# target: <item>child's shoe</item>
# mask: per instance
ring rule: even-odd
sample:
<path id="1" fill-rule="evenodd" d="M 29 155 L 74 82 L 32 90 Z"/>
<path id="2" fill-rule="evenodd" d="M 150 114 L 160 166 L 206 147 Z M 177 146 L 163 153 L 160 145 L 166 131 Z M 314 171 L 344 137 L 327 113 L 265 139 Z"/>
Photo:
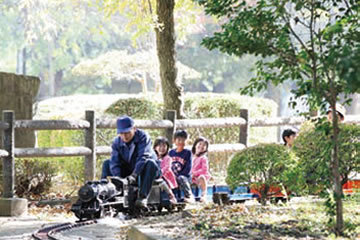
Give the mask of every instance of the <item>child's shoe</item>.
<path id="1" fill-rule="evenodd" d="M 191 203 L 189 204 L 195 203 L 195 201 L 194 197 L 185 197 L 184 200 L 185 203 Z"/>
<path id="2" fill-rule="evenodd" d="M 169 194 L 169 200 L 171 204 L 176 204 L 177 202 L 177 200 L 175 196 L 173 195 L 175 194 Z"/>
<path id="3" fill-rule="evenodd" d="M 201 203 L 207 203 L 207 200 L 205 196 L 201 196 L 199 200 Z"/>

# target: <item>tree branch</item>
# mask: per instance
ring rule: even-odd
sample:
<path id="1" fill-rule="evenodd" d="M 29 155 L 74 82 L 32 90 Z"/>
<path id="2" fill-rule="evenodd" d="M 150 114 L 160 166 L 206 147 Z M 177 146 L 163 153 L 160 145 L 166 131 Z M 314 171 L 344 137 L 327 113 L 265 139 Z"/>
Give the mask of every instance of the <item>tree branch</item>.
<path id="1" fill-rule="evenodd" d="M 294 30 L 291 26 L 290 21 L 289 15 L 287 19 L 283 16 L 282 17 L 286 24 L 288 24 L 289 30 L 290 30 L 292 34 L 304 49 L 309 55 L 311 57 L 312 54 L 306 46 L 302 40 Z"/>
<path id="2" fill-rule="evenodd" d="M 312 60 L 313 81 L 313 86 L 316 90 L 318 86 L 317 73 L 317 65 L 315 53 L 314 39 L 314 35 L 313 31 L 315 31 L 314 14 L 314 0 L 312 0 L 311 3 L 311 7 L 310 24 L 309 28 L 311 47 L 311 52 L 314 53 L 310 56 Z"/>

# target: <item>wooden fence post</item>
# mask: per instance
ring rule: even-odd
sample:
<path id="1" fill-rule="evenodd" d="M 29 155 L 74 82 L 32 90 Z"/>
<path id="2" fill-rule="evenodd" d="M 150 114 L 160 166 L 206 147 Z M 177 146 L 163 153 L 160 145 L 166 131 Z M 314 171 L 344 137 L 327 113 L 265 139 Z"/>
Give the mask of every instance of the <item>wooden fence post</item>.
<path id="1" fill-rule="evenodd" d="M 87 181 L 91 181 L 95 179 L 96 175 L 96 125 L 95 112 L 93 111 L 86 111 L 85 114 L 85 119 L 90 123 L 90 127 L 86 129 L 85 130 L 85 147 L 89 148 L 93 152 L 89 155 L 86 155 L 85 158 L 84 166 L 85 180 Z"/>
<path id="2" fill-rule="evenodd" d="M 9 128 L 8 128 L 4 130 L 3 145 L 4 149 L 8 152 L 8 156 L 3 158 L 3 197 L 6 198 L 13 198 L 14 196 L 15 182 L 15 169 L 14 146 L 15 146 L 14 139 L 14 123 L 15 119 L 14 115 L 14 111 L 3 111 L 3 121 L 9 124 Z"/>
<path id="3" fill-rule="evenodd" d="M 249 113 L 248 109 L 240 109 L 240 117 L 246 120 L 246 124 L 240 126 L 240 133 L 239 142 L 243 144 L 247 147 L 248 146 L 249 134 Z"/>
<path id="4" fill-rule="evenodd" d="M 173 123 L 173 127 L 171 128 L 166 129 L 166 133 L 165 135 L 169 142 L 170 146 L 171 149 L 172 145 L 172 142 L 173 138 L 176 128 L 176 111 L 174 110 L 170 110 L 166 111 L 165 119 L 168 120 L 169 120 Z"/>

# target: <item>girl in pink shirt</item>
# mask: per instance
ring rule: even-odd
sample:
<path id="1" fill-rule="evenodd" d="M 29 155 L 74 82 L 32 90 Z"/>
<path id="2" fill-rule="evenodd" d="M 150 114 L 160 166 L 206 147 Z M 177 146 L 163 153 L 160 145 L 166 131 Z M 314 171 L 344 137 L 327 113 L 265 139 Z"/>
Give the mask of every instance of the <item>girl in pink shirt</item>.
<path id="1" fill-rule="evenodd" d="M 209 172 L 208 161 L 206 154 L 208 151 L 209 144 L 208 140 L 202 137 L 198 137 L 200 138 L 196 139 L 193 145 L 192 150 L 193 157 L 192 168 L 192 182 L 200 187 L 202 191 L 202 195 L 200 199 L 201 202 L 205 201 L 206 194 L 207 190 L 207 183 L 211 176 Z"/>
<path id="2" fill-rule="evenodd" d="M 162 178 L 166 181 L 167 185 L 164 189 L 169 195 L 170 202 L 175 203 L 177 202 L 175 197 L 171 189 L 174 189 L 178 187 L 177 180 L 176 182 L 176 177 L 171 168 L 172 158 L 168 155 L 168 151 L 170 146 L 168 140 L 163 137 L 159 137 L 155 140 L 154 145 L 154 151 L 156 152 L 162 173 Z"/>

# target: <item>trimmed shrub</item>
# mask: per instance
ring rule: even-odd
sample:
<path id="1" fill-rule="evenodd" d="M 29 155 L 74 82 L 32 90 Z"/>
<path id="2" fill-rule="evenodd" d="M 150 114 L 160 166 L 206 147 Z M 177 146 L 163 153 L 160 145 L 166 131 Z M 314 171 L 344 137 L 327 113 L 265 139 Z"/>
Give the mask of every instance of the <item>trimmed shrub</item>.
<path id="1" fill-rule="evenodd" d="M 120 99 L 111 105 L 104 113 L 117 116 L 123 115 L 127 115 L 137 119 L 162 119 L 163 108 L 159 102 L 153 99 L 144 97 L 131 98 Z"/>
<path id="2" fill-rule="evenodd" d="M 235 154 L 232 158 L 228 167 L 227 172 L 226 183 L 233 189 L 237 186 L 246 184 L 260 190 L 261 198 L 261 202 L 265 205 L 267 197 L 270 197 L 270 187 L 283 185 L 290 189 L 292 189 L 294 185 L 296 176 L 296 162 L 294 157 L 285 146 L 277 144 L 261 144 L 245 149 Z"/>
<path id="3" fill-rule="evenodd" d="M 302 177 L 305 179 L 306 183 L 303 190 L 309 193 L 317 193 L 327 188 L 330 188 L 332 184 L 331 161 L 332 142 L 331 137 L 331 125 L 327 120 L 317 126 L 311 122 L 307 122 L 303 124 L 297 137 L 294 142 L 293 150 L 299 159 L 299 166 L 301 169 Z M 339 142 L 339 158 L 341 179 L 343 185 L 348 179 L 348 177 L 351 172 L 360 172 L 360 126 L 353 124 L 339 124 L 340 131 L 338 136 Z"/>

